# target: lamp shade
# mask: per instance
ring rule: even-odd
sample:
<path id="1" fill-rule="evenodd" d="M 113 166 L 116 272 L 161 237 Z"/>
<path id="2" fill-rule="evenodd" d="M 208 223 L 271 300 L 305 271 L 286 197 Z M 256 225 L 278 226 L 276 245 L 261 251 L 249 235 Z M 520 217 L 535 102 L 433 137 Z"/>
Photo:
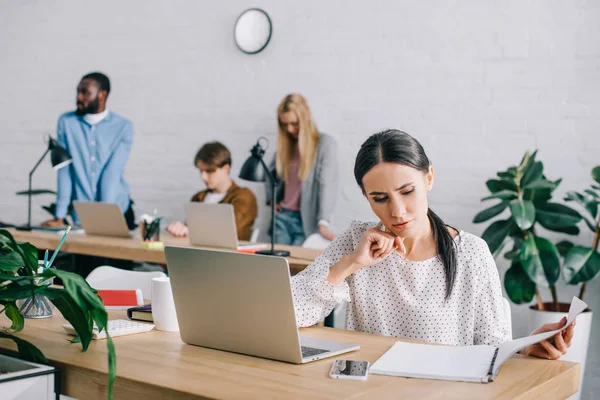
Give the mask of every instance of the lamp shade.
<path id="1" fill-rule="evenodd" d="M 262 167 L 260 159 L 252 155 L 245 162 L 242 167 L 240 171 L 239 177 L 242 179 L 255 182 L 261 182 L 266 181 L 267 178 L 263 167 Z"/>
<path id="2" fill-rule="evenodd" d="M 267 142 L 266 138 L 260 138 L 251 150 L 251 155 L 244 163 L 240 171 L 239 177 L 242 179 L 255 182 L 260 182 L 267 181 L 270 175 L 267 170 L 267 167 L 262 158 L 266 151 L 261 147 L 260 143 L 261 139 Z"/>
<path id="3" fill-rule="evenodd" d="M 276 188 L 277 183 L 276 178 L 269 170 L 263 159 L 266 150 L 260 146 L 260 141 L 264 140 L 268 146 L 268 140 L 261 136 L 251 150 L 251 155 L 244 163 L 240 171 L 239 177 L 245 180 L 257 182 L 269 181 L 271 188 L 271 199 L 270 203 L 271 207 L 271 250 L 261 250 L 255 253 L 258 254 L 285 257 L 289 256 L 290 252 L 286 250 L 275 250 L 275 238 L 276 232 L 275 228 Z"/>
<path id="4" fill-rule="evenodd" d="M 49 147 L 51 154 L 51 162 L 54 170 L 58 170 L 72 163 L 72 159 L 70 155 L 67 150 L 60 146 L 58 144 L 54 139 L 50 138 L 49 141 Z"/>

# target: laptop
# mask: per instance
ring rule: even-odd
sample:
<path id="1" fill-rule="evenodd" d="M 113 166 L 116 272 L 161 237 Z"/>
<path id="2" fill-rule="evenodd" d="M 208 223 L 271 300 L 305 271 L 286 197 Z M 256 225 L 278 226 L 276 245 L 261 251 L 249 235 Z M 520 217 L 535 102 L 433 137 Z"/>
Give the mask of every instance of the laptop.
<path id="1" fill-rule="evenodd" d="M 234 250 L 257 250 L 268 246 L 254 243 L 250 244 L 240 245 L 237 236 L 237 230 L 233 205 L 229 204 L 209 204 L 198 202 L 189 202 L 184 205 L 184 207 L 189 234 L 190 244 L 194 246 L 207 247 L 213 247 Z"/>
<path id="2" fill-rule="evenodd" d="M 297 328 L 291 288 L 289 266 L 286 258 L 211 250 L 166 246 L 165 252 L 180 331 L 181 339 L 188 344 L 298 364 L 313 361 L 360 349 L 358 345 L 300 336 Z"/>
<path id="3" fill-rule="evenodd" d="M 119 206 L 115 203 L 89 202 L 73 201 L 73 205 L 78 218 L 86 234 L 93 235 L 130 238 L 131 236 L 124 216 Z"/>

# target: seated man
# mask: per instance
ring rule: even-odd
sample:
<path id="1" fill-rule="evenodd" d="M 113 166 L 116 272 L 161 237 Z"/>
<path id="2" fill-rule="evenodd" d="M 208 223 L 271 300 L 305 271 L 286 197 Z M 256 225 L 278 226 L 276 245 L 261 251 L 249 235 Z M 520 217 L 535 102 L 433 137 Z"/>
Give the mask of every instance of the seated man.
<path id="1" fill-rule="evenodd" d="M 196 193 L 191 199 L 192 202 L 202 202 L 212 204 L 233 204 L 238 237 L 241 240 L 249 240 L 253 224 L 258 214 L 256 197 L 249 188 L 239 187 L 229 176 L 231 165 L 231 155 L 228 149 L 219 142 L 210 142 L 202 146 L 195 157 L 194 163 L 201 173 L 201 178 L 208 189 Z M 167 227 L 167 231 L 173 235 L 179 237 L 186 236 L 189 232 L 187 226 L 180 222 L 173 222 Z"/>
<path id="2" fill-rule="evenodd" d="M 130 154 L 133 140 L 133 127 L 131 122 L 106 108 L 106 103 L 110 90 L 110 80 L 103 74 L 96 72 L 83 76 L 77 88 L 76 110 L 61 115 L 58 121 L 57 136 L 58 143 L 70 153 L 73 161 L 71 165 L 58 171 L 58 182 L 55 218 L 41 224 L 47 227 L 62 227 L 70 205 L 73 200 L 118 203 L 130 229 L 134 229 L 136 225 L 129 195 L 129 186 L 124 177 L 124 169 Z M 75 224 L 79 223 L 74 210 L 72 216 Z"/>

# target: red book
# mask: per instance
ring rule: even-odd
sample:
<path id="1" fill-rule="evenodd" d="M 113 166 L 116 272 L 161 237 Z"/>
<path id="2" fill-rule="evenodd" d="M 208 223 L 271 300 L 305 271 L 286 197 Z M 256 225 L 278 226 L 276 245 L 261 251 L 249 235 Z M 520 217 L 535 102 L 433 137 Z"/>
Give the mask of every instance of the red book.
<path id="1" fill-rule="evenodd" d="M 98 294 L 101 298 L 107 308 L 127 308 L 133 306 L 139 306 L 143 305 L 143 297 L 142 293 L 140 289 L 134 290 L 98 290 Z"/>

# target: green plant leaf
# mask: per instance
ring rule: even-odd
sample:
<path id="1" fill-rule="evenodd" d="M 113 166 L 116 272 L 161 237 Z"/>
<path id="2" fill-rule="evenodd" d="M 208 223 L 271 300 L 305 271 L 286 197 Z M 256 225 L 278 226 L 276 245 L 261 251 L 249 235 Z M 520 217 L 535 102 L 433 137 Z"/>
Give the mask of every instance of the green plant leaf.
<path id="1" fill-rule="evenodd" d="M 102 330 L 108 325 L 108 317 L 106 311 L 103 309 L 93 309 L 95 310 L 91 310 L 91 314 L 99 329 Z"/>
<path id="2" fill-rule="evenodd" d="M 513 180 L 516 176 L 516 174 L 514 170 L 508 170 L 506 171 L 498 172 L 497 175 L 499 178 L 504 179 Z"/>
<path id="3" fill-rule="evenodd" d="M 600 186 L 595 185 L 591 185 L 592 188 L 596 190 L 600 190 Z"/>
<path id="4" fill-rule="evenodd" d="M 492 199 L 511 200 L 517 198 L 517 192 L 509 190 L 502 190 L 490 196 L 483 198 L 482 201 L 484 201 Z"/>
<path id="5" fill-rule="evenodd" d="M 599 195 L 594 191 L 590 189 L 586 189 L 583 191 L 592 197 L 597 199 L 600 198 L 600 195 Z"/>
<path id="6" fill-rule="evenodd" d="M 495 258 L 500 254 L 501 254 L 504 249 L 504 248 L 506 245 L 506 241 L 503 241 L 500 245 L 498 249 L 497 248 L 493 254 L 492 252 L 493 258 Z"/>
<path id="7" fill-rule="evenodd" d="M 5 305 L 5 312 L 8 318 L 12 321 L 11 330 L 15 332 L 18 332 L 22 330 L 24 326 L 24 318 L 19 311 L 15 303 L 10 303 Z"/>
<path id="8" fill-rule="evenodd" d="M 536 219 L 545 229 L 556 230 L 555 228 L 559 228 L 572 227 L 576 225 L 581 221 L 582 217 L 579 213 L 571 208 L 561 204 L 555 203 L 549 203 L 536 206 Z"/>
<path id="9" fill-rule="evenodd" d="M 12 275 L 8 273 L 4 273 L 4 274 L 0 273 L 0 283 L 6 280 L 10 280 L 14 282 L 32 281 L 36 278 L 33 276 L 28 276 Z"/>
<path id="10" fill-rule="evenodd" d="M 564 199 L 566 201 L 573 201 L 577 202 L 580 206 L 584 207 L 592 216 L 595 220 L 598 210 L 598 201 L 595 197 L 588 195 L 584 195 L 580 193 L 573 191 L 569 191 L 566 195 Z M 586 189 L 586 192 L 590 189 Z"/>
<path id="11" fill-rule="evenodd" d="M 103 302 L 94 289 L 90 287 L 83 277 L 77 274 L 65 271 L 54 269 L 46 269 L 42 275 L 43 276 L 50 277 L 55 276 L 62 280 L 64 288 L 81 309 L 90 311 L 99 310 L 106 314 Z"/>
<path id="12" fill-rule="evenodd" d="M 12 235 L 10 232 L 5 229 L 0 229 L 0 243 L 10 244 L 14 243 L 16 244 Z"/>
<path id="13" fill-rule="evenodd" d="M 553 190 L 555 189 L 557 185 L 553 182 L 546 180 L 541 179 L 531 182 L 524 187 L 526 189 L 549 189 Z"/>
<path id="14" fill-rule="evenodd" d="M 589 229 L 593 232 L 595 232 L 597 228 L 597 223 L 589 221 L 587 218 L 584 218 L 584 220 Z"/>
<path id="15" fill-rule="evenodd" d="M 487 243 L 491 253 L 494 253 L 498 250 L 513 227 L 515 226 L 512 219 L 507 219 L 494 222 L 483 232 L 482 237 Z"/>
<path id="16" fill-rule="evenodd" d="M 24 266 L 24 261 L 19 253 L 11 249 L 7 247 L 2 249 L 0 253 L 0 271 L 7 272 L 16 272 L 20 268 Z"/>
<path id="17" fill-rule="evenodd" d="M 25 258 L 24 254 L 23 254 L 21 249 L 10 232 L 4 229 L 0 229 L 0 236 L 2 239 L 2 243 L 3 243 L 9 246 L 13 251 L 17 251 L 22 258 Z"/>
<path id="18" fill-rule="evenodd" d="M 568 191 L 564 198 L 565 201 L 575 201 L 579 202 L 583 204 L 585 201 L 585 196 L 575 191 Z"/>
<path id="19" fill-rule="evenodd" d="M 600 271 L 600 254 L 589 247 L 575 246 L 568 253 L 564 263 L 563 272 L 565 280 L 568 284 L 574 285 L 592 280 L 597 276 Z"/>
<path id="20" fill-rule="evenodd" d="M 513 250 L 504 254 L 503 257 L 508 260 L 518 260 L 520 256 L 520 251 Z"/>
<path id="21" fill-rule="evenodd" d="M 529 200 L 533 202 L 536 206 L 545 204 L 552 198 L 552 194 L 553 190 L 545 188 L 546 189 L 525 189 L 523 193 L 523 197 L 525 200 Z"/>
<path id="22" fill-rule="evenodd" d="M 536 212 L 534 204 L 530 201 L 526 201 L 515 199 L 510 202 L 510 208 L 513 219 L 519 228 L 523 230 L 527 230 L 532 227 L 535 220 Z"/>
<path id="23" fill-rule="evenodd" d="M 560 261 L 559 254 L 555 246 L 547 239 L 530 234 L 523 243 L 521 249 L 520 260 L 524 270 L 531 280 L 538 285 L 548 287 L 554 285 L 560 276 Z"/>
<path id="24" fill-rule="evenodd" d="M 564 240 L 555 245 L 559 253 L 562 257 L 566 257 L 569 251 L 573 248 L 574 244 L 571 242 Z"/>
<path id="25" fill-rule="evenodd" d="M 92 333 L 93 325 L 85 312 L 65 290 L 48 287 L 41 293 L 44 295 L 54 304 L 64 317 L 73 327 L 81 339 L 82 350 L 86 351 L 92 339 Z"/>
<path id="26" fill-rule="evenodd" d="M 571 226 L 573 227 L 555 228 L 551 228 L 552 231 L 557 232 L 564 233 L 570 235 L 575 236 L 579 235 L 580 231 L 579 227 L 575 226 Z"/>
<path id="27" fill-rule="evenodd" d="M 526 187 L 533 182 L 542 178 L 543 172 L 543 166 L 542 162 L 533 162 L 525 171 L 520 183 L 520 187 Z"/>
<path id="28" fill-rule="evenodd" d="M 532 155 L 527 151 L 524 155 L 517 169 L 518 170 L 522 172 L 528 168 L 534 162 L 537 151 L 537 149 Z"/>
<path id="29" fill-rule="evenodd" d="M 597 217 L 598 209 L 598 203 L 593 201 L 591 201 L 587 203 L 586 206 L 587 211 L 591 214 L 594 219 Z"/>
<path id="30" fill-rule="evenodd" d="M 47 269 L 43 275 L 48 276 L 55 276 L 61 279 L 63 282 L 64 289 L 72 300 L 85 314 L 91 316 L 85 320 L 90 325 L 91 323 L 90 319 L 97 324 L 99 330 L 105 329 L 108 323 L 108 317 L 102 300 L 97 293 L 80 275 L 61 270 Z M 86 348 L 89 343 L 83 333 L 83 326 L 80 331 L 76 329 L 82 340 L 82 345 Z M 88 330 L 91 332 L 91 325 Z"/>
<path id="31" fill-rule="evenodd" d="M 48 365 L 48 361 L 40 350 L 32 344 L 26 341 L 8 333 L 0 331 L 0 338 L 3 338 L 13 340 L 17 345 L 18 351 L 22 358 L 28 361 Z"/>
<path id="32" fill-rule="evenodd" d="M 536 289 L 535 283 L 530 280 L 520 263 L 516 262 L 511 265 L 511 267 L 506 272 L 504 280 L 504 284 L 507 294 L 511 301 L 517 304 L 529 303 L 534 298 Z"/>
<path id="33" fill-rule="evenodd" d="M 14 301 L 31 297 L 34 293 L 38 293 L 46 287 L 32 284 L 27 284 L 21 285 L 14 283 L 9 285 L 4 289 L 0 291 L 0 299 L 11 302 Z"/>
<path id="34" fill-rule="evenodd" d="M 600 183 L 600 166 L 597 166 L 592 169 L 592 178 L 598 183 Z"/>
<path id="35" fill-rule="evenodd" d="M 499 180 L 495 179 L 491 179 L 486 182 L 487 187 L 491 193 L 496 193 L 502 190 L 517 191 L 517 187 L 516 183 L 512 180 L 504 180 L 506 179 Z"/>
<path id="36" fill-rule="evenodd" d="M 38 252 L 37 248 L 30 243 L 17 243 L 23 253 L 24 258 L 22 259 L 25 261 L 25 265 L 33 274 L 37 274 L 38 264 Z"/>
<path id="37" fill-rule="evenodd" d="M 107 344 L 108 356 L 109 372 L 108 395 L 108 400 L 112 400 L 112 396 L 113 386 L 116 379 L 116 355 L 113 341 L 107 331 Z"/>
<path id="38" fill-rule="evenodd" d="M 508 202 L 503 201 L 497 204 L 478 213 L 473 219 L 473 223 L 480 223 L 488 220 L 498 215 L 504 211 L 508 206 Z"/>

